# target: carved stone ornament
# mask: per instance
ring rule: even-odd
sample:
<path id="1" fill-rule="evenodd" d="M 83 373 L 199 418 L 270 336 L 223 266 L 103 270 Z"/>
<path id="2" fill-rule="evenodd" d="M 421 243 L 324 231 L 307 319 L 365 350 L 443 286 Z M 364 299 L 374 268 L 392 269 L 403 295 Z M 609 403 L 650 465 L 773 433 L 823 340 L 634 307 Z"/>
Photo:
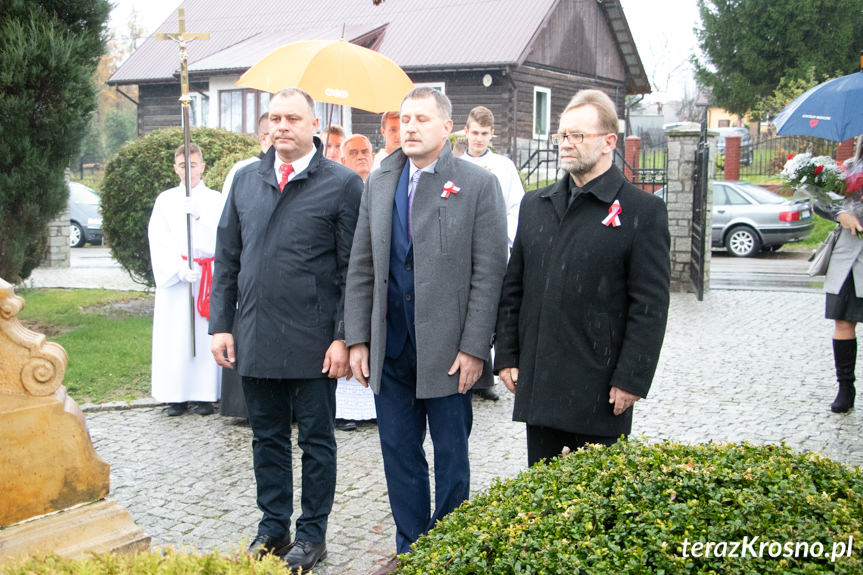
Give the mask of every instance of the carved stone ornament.
<path id="1" fill-rule="evenodd" d="M 23 298 L 15 295 L 11 285 L 0 278 L 0 565 L 18 556 L 41 552 L 75 555 L 88 552 L 149 547 L 149 539 L 133 523 L 128 513 L 114 502 L 105 499 L 109 492 L 109 466 L 94 450 L 83 414 L 62 384 L 67 364 L 67 354 L 59 344 L 46 341 L 46 337 L 22 326 L 16 317 L 25 304 Z M 115 535 L 120 532 L 126 533 L 120 542 Z M 112 539 L 104 537 L 107 532 L 115 533 Z M 126 527 L 118 532 L 118 524 Z"/>

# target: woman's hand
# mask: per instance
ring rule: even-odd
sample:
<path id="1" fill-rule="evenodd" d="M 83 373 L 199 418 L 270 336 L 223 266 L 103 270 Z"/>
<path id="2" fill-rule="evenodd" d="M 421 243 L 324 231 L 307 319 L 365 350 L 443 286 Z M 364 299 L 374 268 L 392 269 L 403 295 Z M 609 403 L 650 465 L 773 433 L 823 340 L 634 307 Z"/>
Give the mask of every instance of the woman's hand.
<path id="1" fill-rule="evenodd" d="M 843 228 L 848 230 L 860 237 L 863 233 L 863 226 L 857 216 L 850 212 L 842 212 L 837 217 L 837 221 Z"/>

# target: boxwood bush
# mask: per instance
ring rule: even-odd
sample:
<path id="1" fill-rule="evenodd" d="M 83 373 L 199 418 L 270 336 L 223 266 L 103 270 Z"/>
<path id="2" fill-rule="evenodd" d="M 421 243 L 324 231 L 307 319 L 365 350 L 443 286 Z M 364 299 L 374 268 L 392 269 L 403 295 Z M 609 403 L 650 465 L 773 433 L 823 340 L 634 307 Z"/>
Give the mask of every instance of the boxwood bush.
<path id="1" fill-rule="evenodd" d="M 113 256 L 129 273 L 135 281 L 150 286 L 154 285 L 150 260 L 147 228 L 153 205 L 159 193 L 178 184 L 178 179 L 173 170 L 174 150 L 184 142 L 181 128 L 168 128 L 154 131 L 143 137 L 122 147 L 106 166 L 101 192 L 101 205 L 103 213 L 103 230 Z M 251 157 L 261 151 L 258 141 L 250 136 L 211 128 L 199 128 L 192 131 L 192 140 L 201 147 L 207 167 L 202 178 L 209 187 L 220 191 L 227 169 L 218 169 L 211 176 L 209 167 L 220 167 L 220 159 L 229 156 Z"/>
<path id="2" fill-rule="evenodd" d="M 863 474 L 859 468 L 851 468 L 814 454 L 798 454 L 783 445 L 644 443 L 626 440 L 608 448 L 590 447 L 524 471 L 516 478 L 495 482 L 490 489 L 460 507 L 414 544 L 414 552 L 403 556 L 397 572 L 402 575 L 509 574 L 716 574 L 863 573 Z M 833 551 L 843 556 L 831 559 Z M 712 542 L 710 553 L 704 546 Z"/>
<path id="3" fill-rule="evenodd" d="M 44 555 L 22 560 L 0 568 L 0 575 L 190 575 L 286 575 L 284 564 L 272 554 L 261 559 L 252 558 L 249 554 L 239 552 L 227 555 L 215 553 L 202 554 L 182 552 L 167 548 L 138 554 L 106 554 L 92 555 L 76 560 L 62 558 L 55 555 Z"/>

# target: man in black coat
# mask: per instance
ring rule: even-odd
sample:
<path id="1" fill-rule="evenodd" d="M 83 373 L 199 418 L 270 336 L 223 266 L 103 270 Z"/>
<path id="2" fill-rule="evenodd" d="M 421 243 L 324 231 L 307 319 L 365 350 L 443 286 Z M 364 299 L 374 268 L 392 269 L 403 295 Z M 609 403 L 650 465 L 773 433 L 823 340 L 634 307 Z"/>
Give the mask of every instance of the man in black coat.
<path id="1" fill-rule="evenodd" d="M 619 125 L 614 104 L 607 95 L 594 89 L 577 92 L 561 116 L 559 130 L 552 139 L 559 148 L 559 166 L 570 174 L 553 185 L 525 195 L 521 205 L 518 228 L 503 285 L 496 330 L 495 369 L 508 389 L 515 394 L 513 420 L 527 422 L 528 465 L 560 454 L 564 447 L 574 450 L 587 443 L 610 444 L 631 431 L 632 405 L 647 394 L 656 368 L 666 326 L 670 280 L 669 235 L 665 203 L 630 184 L 612 163 Z"/>
<path id="2" fill-rule="evenodd" d="M 269 106 L 269 128 L 273 145 L 262 160 L 240 170 L 235 177 L 220 222 L 217 237 L 209 330 L 213 334 L 212 351 L 219 365 L 239 369 L 253 433 L 253 450 L 258 505 L 263 514 L 249 551 L 281 555 L 290 569 L 309 571 L 326 553 L 326 526 L 333 502 L 336 477 L 336 447 L 334 432 L 336 378 L 348 373 L 348 353 L 344 343 L 345 279 L 363 184 L 358 174 L 323 157 L 311 97 L 300 89 L 288 88 L 273 96 Z M 296 541 L 291 543 L 290 529 L 293 504 L 291 445 L 292 414 L 298 423 L 298 444 L 303 451 L 302 512 L 296 523 Z M 231 332 L 235 325 L 238 346 L 236 350 Z"/>

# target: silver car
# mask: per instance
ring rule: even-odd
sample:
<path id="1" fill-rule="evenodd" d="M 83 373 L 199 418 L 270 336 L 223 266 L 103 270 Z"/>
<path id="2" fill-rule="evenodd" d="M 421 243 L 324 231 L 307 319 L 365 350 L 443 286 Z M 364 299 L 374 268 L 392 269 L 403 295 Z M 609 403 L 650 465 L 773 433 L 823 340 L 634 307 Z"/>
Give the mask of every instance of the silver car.
<path id="1" fill-rule="evenodd" d="M 712 228 L 711 237 L 713 247 L 724 248 L 733 256 L 742 257 L 754 256 L 762 249 L 778 250 L 784 244 L 805 239 L 813 229 L 812 211 L 809 199 L 792 200 L 774 193 L 760 186 L 743 181 L 717 181 L 713 182 Z M 653 193 L 666 201 L 666 186 Z"/>
<path id="2" fill-rule="evenodd" d="M 70 213 L 70 247 L 83 247 L 86 243 L 101 244 L 103 239 L 102 230 L 102 219 L 99 196 L 91 188 L 76 182 L 69 182 L 69 191 L 70 191 L 68 204 Z"/>
<path id="3" fill-rule="evenodd" d="M 793 200 L 774 193 L 762 187 L 743 181 L 713 181 L 712 246 L 725 247 L 729 254 L 740 257 L 754 256 L 762 249 L 778 250 L 783 244 L 802 240 L 810 234 L 814 226 L 810 201 L 806 199 Z"/>

